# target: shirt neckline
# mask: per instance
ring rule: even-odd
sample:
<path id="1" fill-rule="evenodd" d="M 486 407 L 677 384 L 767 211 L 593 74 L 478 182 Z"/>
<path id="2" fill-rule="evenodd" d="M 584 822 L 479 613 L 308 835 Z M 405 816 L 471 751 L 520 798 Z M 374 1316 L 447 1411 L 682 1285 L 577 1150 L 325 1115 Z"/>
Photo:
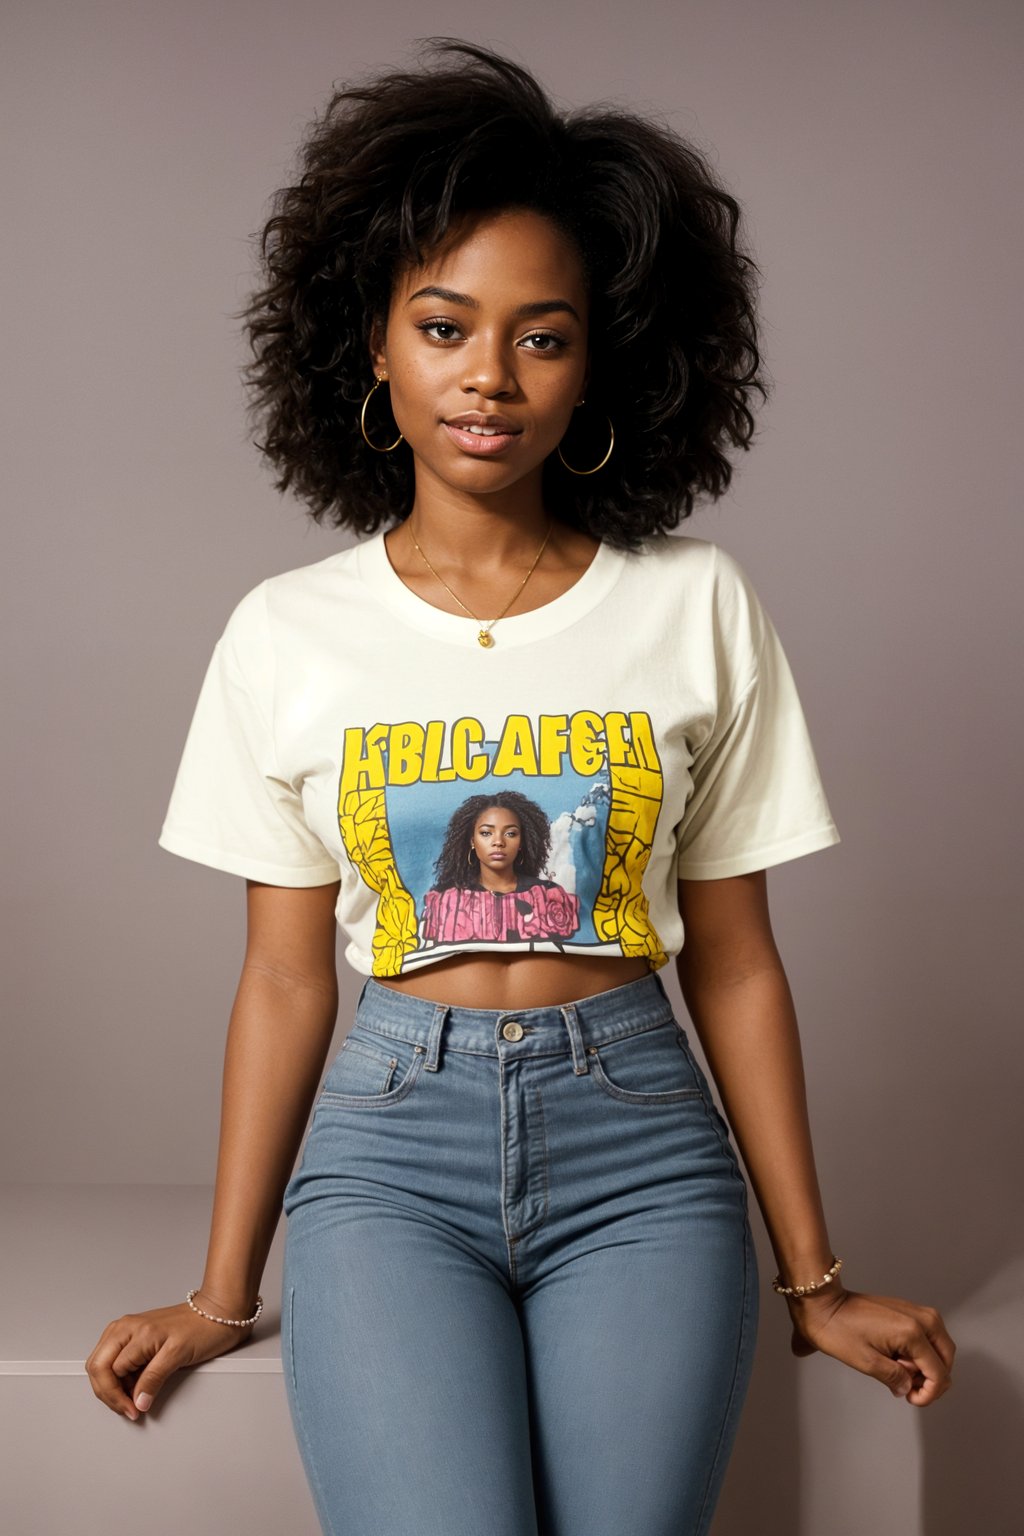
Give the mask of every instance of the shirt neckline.
<path id="1" fill-rule="evenodd" d="M 506 615 L 494 625 L 495 649 L 508 649 L 556 635 L 592 610 L 613 588 L 626 564 L 625 552 L 602 540 L 585 571 L 562 595 L 539 607 L 521 614 Z M 432 637 L 476 651 L 484 651 L 476 639 L 481 625 L 467 614 L 453 614 L 431 605 L 406 586 L 390 563 L 384 540 L 385 529 L 356 545 L 357 568 L 361 580 L 395 617 Z"/>

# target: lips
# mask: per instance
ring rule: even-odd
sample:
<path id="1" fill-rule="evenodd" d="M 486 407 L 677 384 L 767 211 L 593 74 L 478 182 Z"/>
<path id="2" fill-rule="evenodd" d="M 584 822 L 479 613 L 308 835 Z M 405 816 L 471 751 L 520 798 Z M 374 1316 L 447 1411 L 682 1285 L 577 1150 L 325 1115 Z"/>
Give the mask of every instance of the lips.
<path id="1" fill-rule="evenodd" d="M 444 425 L 491 435 L 518 435 L 521 430 L 511 419 L 499 414 L 487 414 L 476 412 L 467 412 L 445 420 Z"/>
<path id="2" fill-rule="evenodd" d="M 511 446 L 522 433 L 522 429 L 508 418 L 500 415 L 468 412 L 442 422 L 443 427 L 455 445 L 468 454 L 478 456 L 492 456 L 502 453 Z"/>

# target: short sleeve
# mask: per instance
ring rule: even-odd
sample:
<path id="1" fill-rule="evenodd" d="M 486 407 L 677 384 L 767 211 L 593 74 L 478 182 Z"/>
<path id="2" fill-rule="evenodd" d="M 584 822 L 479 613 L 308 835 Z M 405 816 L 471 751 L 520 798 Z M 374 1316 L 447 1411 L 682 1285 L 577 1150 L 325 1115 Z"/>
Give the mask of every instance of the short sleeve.
<path id="1" fill-rule="evenodd" d="M 779 637 L 745 572 L 731 555 L 718 549 L 713 607 L 719 678 L 719 707 L 711 733 L 698 749 L 691 770 L 693 789 L 677 834 L 677 878 L 710 879 L 737 875 L 778 864 L 840 842 L 840 835 L 830 811 L 795 682 Z"/>
<path id="2" fill-rule="evenodd" d="M 339 879 L 339 867 L 305 821 L 300 789 L 280 775 L 272 730 L 273 658 L 267 622 L 265 584 L 261 584 L 238 603 L 212 653 L 186 739 L 158 844 L 167 851 L 225 871 L 270 884 L 307 888 Z"/>

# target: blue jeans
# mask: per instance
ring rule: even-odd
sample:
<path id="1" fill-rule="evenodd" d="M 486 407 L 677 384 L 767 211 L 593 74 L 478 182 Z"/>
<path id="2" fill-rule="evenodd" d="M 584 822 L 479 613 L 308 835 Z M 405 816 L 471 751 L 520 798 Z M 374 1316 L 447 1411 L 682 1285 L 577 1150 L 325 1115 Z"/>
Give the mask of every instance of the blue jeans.
<path id="1" fill-rule="evenodd" d="M 653 974 L 561 1006 L 493 1010 L 432 1003 L 365 979 L 351 1030 L 328 1069 L 297 1168 L 283 1195 L 287 1221 L 282 1306 L 284 1376 L 293 1425 L 319 1519 L 327 1536 L 703 1536 L 710 1526 L 749 1383 L 758 1321 L 758 1271 L 748 1217 L 747 1190 L 727 1129 L 658 975 Z"/>

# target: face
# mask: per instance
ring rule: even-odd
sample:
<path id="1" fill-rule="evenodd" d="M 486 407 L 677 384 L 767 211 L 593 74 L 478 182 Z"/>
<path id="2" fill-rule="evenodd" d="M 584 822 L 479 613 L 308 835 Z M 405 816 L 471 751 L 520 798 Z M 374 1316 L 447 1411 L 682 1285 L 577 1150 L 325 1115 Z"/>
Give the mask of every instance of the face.
<path id="1" fill-rule="evenodd" d="M 392 294 L 385 334 L 371 354 L 376 373 L 388 372 L 393 415 L 415 458 L 418 491 L 427 479 L 472 493 L 494 493 L 539 472 L 561 439 L 587 383 L 587 298 L 582 264 L 573 243 L 549 220 L 529 210 L 506 210 L 462 225 L 454 238 L 423 265 L 404 271 Z"/>
<path id="2" fill-rule="evenodd" d="M 503 807 L 493 806 L 487 808 L 476 818 L 473 836 L 473 850 L 480 862 L 481 872 L 488 871 L 499 873 L 512 871 L 515 859 L 521 847 L 521 824 L 515 812 Z"/>

